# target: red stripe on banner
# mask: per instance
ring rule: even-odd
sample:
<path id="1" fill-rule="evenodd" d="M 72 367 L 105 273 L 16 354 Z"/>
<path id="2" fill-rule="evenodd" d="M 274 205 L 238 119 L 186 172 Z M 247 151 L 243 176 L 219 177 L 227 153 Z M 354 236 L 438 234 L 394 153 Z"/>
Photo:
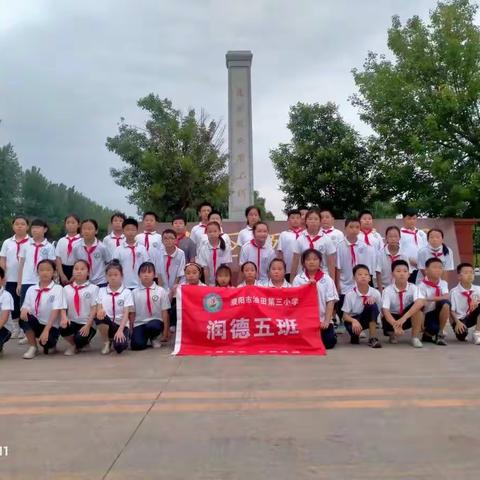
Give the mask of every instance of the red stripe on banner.
<path id="1" fill-rule="evenodd" d="M 254 286 L 247 286 L 240 288 L 221 288 L 201 286 L 182 285 L 177 295 L 177 331 L 174 355 L 326 355 L 325 349 L 321 339 L 318 298 L 316 285 L 310 284 L 299 287 L 279 289 Z"/>

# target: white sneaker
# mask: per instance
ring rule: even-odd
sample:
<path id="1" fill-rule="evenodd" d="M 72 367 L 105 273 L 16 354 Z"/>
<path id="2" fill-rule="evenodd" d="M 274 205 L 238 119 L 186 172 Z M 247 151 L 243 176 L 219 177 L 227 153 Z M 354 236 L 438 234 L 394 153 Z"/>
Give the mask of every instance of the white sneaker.
<path id="1" fill-rule="evenodd" d="M 64 354 L 66 356 L 72 356 L 76 354 L 76 347 L 74 345 L 70 345 L 65 349 Z"/>
<path id="2" fill-rule="evenodd" d="M 169 327 L 170 333 L 175 333 L 176 331 L 176 326 L 171 326 Z"/>
<path id="3" fill-rule="evenodd" d="M 475 345 L 480 345 L 480 332 L 476 331 L 474 331 L 473 336 L 473 341 Z"/>
<path id="4" fill-rule="evenodd" d="M 103 355 L 106 355 L 110 353 L 111 349 L 110 347 L 111 343 L 112 342 L 109 341 L 105 342 L 103 347 L 101 351 L 102 356 Z"/>
<path id="5" fill-rule="evenodd" d="M 24 345 L 28 344 L 28 340 L 25 335 L 24 337 L 19 339 L 18 342 L 19 345 Z"/>
<path id="6" fill-rule="evenodd" d="M 367 339 L 367 335 L 365 331 L 362 331 L 359 336 L 359 338 L 365 339 L 366 337 Z"/>
<path id="7" fill-rule="evenodd" d="M 33 359 L 38 353 L 38 348 L 35 346 L 30 346 L 27 351 L 23 354 L 23 358 L 26 359 Z"/>
<path id="8" fill-rule="evenodd" d="M 158 349 L 162 347 L 162 344 L 158 337 L 151 341 L 152 346 L 154 349 Z"/>
<path id="9" fill-rule="evenodd" d="M 20 333 L 21 329 L 17 326 L 13 328 L 11 334 L 11 339 L 19 339 L 20 337 Z"/>
<path id="10" fill-rule="evenodd" d="M 421 340 L 417 337 L 413 337 L 411 341 L 412 346 L 415 348 L 422 348 L 423 346 L 423 344 Z"/>

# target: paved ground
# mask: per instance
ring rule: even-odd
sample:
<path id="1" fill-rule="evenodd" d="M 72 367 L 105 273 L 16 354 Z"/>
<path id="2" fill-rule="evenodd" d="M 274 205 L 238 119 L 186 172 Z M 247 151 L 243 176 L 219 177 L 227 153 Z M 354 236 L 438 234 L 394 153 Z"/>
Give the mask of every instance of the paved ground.
<path id="1" fill-rule="evenodd" d="M 216 357 L 171 357 L 168 349 L 103 357 L 95 350 L 69 358 L 59 355 L 23 360 L 19 356 L 25 349 L 10 342 L 0 363 L 0 446 L 8 446 L 8 456 L 0 457 L 0 480 L 109 479 L 224 480 L 367 479 L 477 479 L 480 466 L 480 348 L 469 344 L 452 343 L 447 347 L 428 346 L 422 350 L 414 350 L 405 343 L 375 351 L 365 346 L 341 345 L 326 358 L 298 357 Z"/>

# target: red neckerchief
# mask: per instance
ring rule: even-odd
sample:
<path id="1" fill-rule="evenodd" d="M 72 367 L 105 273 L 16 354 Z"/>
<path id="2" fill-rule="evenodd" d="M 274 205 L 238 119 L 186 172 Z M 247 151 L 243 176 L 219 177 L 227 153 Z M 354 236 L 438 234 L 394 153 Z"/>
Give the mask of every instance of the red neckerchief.
<path id="1" fill-rule="evenodd" d="M 29 237 L 27 237 L 23 239 L 19 241 L 18 241 L 14 239 L 14 240 L 16 244 L 16 255 L 17 261 L 19 260 L 19 256 L 21 245 L 29 241 Z"/>
<path id="2" fill-rule="evenodd" d="M 67 256 L 68 258 L 71 254 L 73 250 L 73 246 L 74 242 L 80 239 L 80 235 L 76 234 L 78 235 L 76 235 L 72 237 L 67 236 L 65 237 L 68 243 L 67 248 Z"/>
<path id="3" fill-rule="evenodd" d="M 98 244 L 97 245 L 93 245 L 89 247 L 88 248 L 85 244 L 84 247 L 84 248 L 87 254 L 87 261 L 91 271 L 93 263 L 92 255 L 95 250 L 96 249 Z"/>
<path id="4" fill-rule="evenodd" d="M 414 235 L 414 240 L 416 245 L 418 246 L 418 240 L 417 235 L 418 229 L 414 229 L 413 231 L 409 229 L 403 228 L 401 229 L 401 233 L 405 233 L 407 234 Z"/>
<path id="5" fill-rule="evenodd" d="M 36 289 L 37 293 L 35 301 L 35 315 L 38 316 L 39 309 L 41 300 L 43 293 L 50 291 L 50 290 L 49 286 L 48 288 L 44 288 Z"/>
<path id="6" fill-rule="evenodd" d="M 315 274 L 313 278 L 315 281 L 316 282 L 320 281 L 324 276 L 324 273 L 320 268 Z M 311 278 L 305 269 L 305 274 L 308 279 L 310 280 Z"/>
<path id="7" fill-rule="evenodd" d="M 79 315 L 80 317 L 80 298 L 79 291 L 84 288 L 86 288 L 86 285 L 82 285 L 78 286 L 78 285 L 71 284 L 71 286 L 74 290 L 75 291 L 74 296 L 74 307 L 78 317 Z"/>
<path id="8" fill-rule="evenodd" d="M 254 238 L 250 242 L 253 246 L 257 248 L 257 277 L 258 279 L 260 275 L 261 257 L 261 249 L 264 247 L 258 246 Z"/>
<path id="9" fill-rule="evenodd" d="M 435 296 L 440 298 L 441 294 L 440 282 L 435 283 L 429 280 L 425 279 L 423 279 L 422 282 L 428 286 L 435 289 Z"/>
<path id="10" fill-rule="evenodd" d="M 369 239 L 369 234 L 372 233 L 373 229 L 361 229 L 361 231 L 364 235 L 364 242 L 368 245 L 370 246 L 371 245 Z"/>

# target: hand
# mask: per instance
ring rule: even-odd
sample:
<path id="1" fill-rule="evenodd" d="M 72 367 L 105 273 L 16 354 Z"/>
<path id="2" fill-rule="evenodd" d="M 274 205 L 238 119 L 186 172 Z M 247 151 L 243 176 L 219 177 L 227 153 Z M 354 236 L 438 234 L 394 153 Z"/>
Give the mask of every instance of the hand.
<path id="1" fill-rule="evenodd" d="M 415 267 L 417 266 L 417 262 L 415 258 L 411 258 L 410 257 L 409 262 L 411 265 L 411 266 Z"/>
<path id="2" fill-rule="evenodd" d="M 170 333 L 168 328 L 166 331 L 165 329 L 160 339 L 161 342 L 168 342 L 170 338 Z"/>
<path id="3" fill-rule="evenodd" d="M 46 326 L 39 338 L 39 342 L 41 345 L 45 345 L 48 341 L 49 334 L 49 330 Z"/>
<path id="4" fill-rule="evenodd" d="M 460 334 L 464 333 L 467 329 L 465 324 L 459 320 L 458 320 L 455 325 L 454 329 L 456 334 Z"/>
<path id="5" fill-rule="evenodd" d="M 20 318 L 21 320 L 26 321 L 28 320 L 28 310 L 24 309 L 22 309 L 20 313 Z"/>
<path id="6" fill-rule="evenodd" d="M 123 332 L 123 330 L 119 329 L 118 329 L 114 337 L 114 340 L 118 342 L 122 342 L 126 341 L 126 338 Z"/>
<path id="7" fill-rule="evenodd" d="M 104 320 L 106 316 L 106 313 L 103 307 L 101 305 L 97 310 L 97 318 L 100 320 Z"/>
<path id="8" fill-rule="evenodd" d="M 330 325 L 331 321 L 330 320 L 326 320 L 322 322 L 321 323 L 321 329 L 324 330 L 328 329 Z"/>
<path id="9" fill-rule="evenodd" d="M 396 324 L 395 326 L 394 324 L 394 331 L 396 335 L 403 335 L 404 331 L 403 328 L 403 324 L 397 321 Z"/>
<path id="10" fill-rule="evenodd" d="M 88 336 L 90 332 L 90 327 L 89 325 L 85 325 L 79 330 L 79 334 L 84 337 L 88 337 Z"/>
<path id="11" fill-rule="evenodd" d="M 62 328 L 66 328 L 70 323 L 70 321 L 66 315 L 62 315 L 60 323 L 60 325 Z"/>
<path id="12" fill-rule="evenodd" d="M 352 322 L 352 330 L 354 334 L 359 335 L 360 335 L 363 329 L 359 321 L 354 319 Z"/>
<path id="13" fill-rule="evenodd" d="M 16 291 L 17 296 L 20 296 L 21 294 L 21 285 L 19 284 L 17 284 Z"/>
<path id="14" fill-rule="evenodd" d="M 69 280 L 63 272 L 61 275 L 60 273 L 60 278 L 62 285 L 67 285 L 69 282 Z"/>
<path id="15" fill-rule="evenodd" d="M 367 296 L 366 304 L 370 305 L 374 305 L 372 304 L 376 303 L 374 297 L 369 296 L 368 298 Z"/>

